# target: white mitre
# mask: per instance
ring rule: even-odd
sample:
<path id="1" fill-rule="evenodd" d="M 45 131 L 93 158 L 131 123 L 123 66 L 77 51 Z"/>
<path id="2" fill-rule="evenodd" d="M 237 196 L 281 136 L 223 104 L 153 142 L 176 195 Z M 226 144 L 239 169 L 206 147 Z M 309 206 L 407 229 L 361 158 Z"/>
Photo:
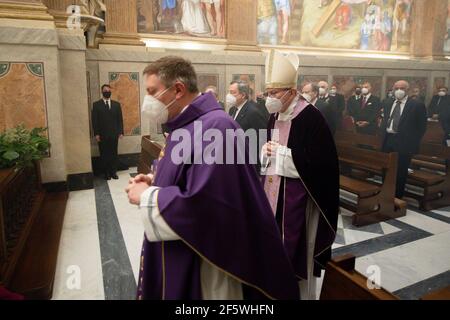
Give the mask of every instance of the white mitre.
<path id="1" fill-rule="evenodd" d="M 298 55 L 292 53 L 286 56 L 280 52 L 273 50 L 271 50 L 267 57 L 266 62 L 266 89 L 297 88 L 298 74 L 298 70 L 300 63 Z"/>

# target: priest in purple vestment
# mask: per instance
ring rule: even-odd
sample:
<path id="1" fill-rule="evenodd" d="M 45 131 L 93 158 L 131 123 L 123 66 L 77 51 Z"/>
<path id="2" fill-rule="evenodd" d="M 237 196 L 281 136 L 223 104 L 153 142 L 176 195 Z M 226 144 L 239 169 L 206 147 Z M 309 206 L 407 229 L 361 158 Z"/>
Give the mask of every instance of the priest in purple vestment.
<path id="1" fill-rule="evenodd" d="M 207 137 L 206 131 L 214 133 L 218 153 L 225 159 L 229 151 L 219 138 L 225 137 L 227 130 L 235 131 L 240 126 L 224 112 L 212 94 L 200 94 L 197 87 L 197 77 L 190 62 L 178 57 L 165 57 L 149 65 L 145 70 L 147 95 L 142 110 L 150 120 L 165 123 L 170 133 L 153 174 L 147 176 L 141 175 L 130 181 L 127 191 L 130 202 L 140 206 L 145 232 L 138 283 L 138 299 L 198 300 L 203 299 L 299 299 L 299 293 L 297 279 L 286 252 L 268 201 L 255 168 L 252 164 L 210 162 L 201 155 L 209 151 L 211 136 Z M 232 150 L 240 152 L 233 138 Z M 247 153 L 248 148 L 243 148 L 242 152 Z M 181 149 L 181 145 L 190 147 Z"/>
<path id="2" fill-rule="evenodd" d="M 296 91 L 297 85 L 299 59 L 297 55 L 285 56 L 273 49 L 268 56 L 266 64 L 266 88 L 268 95 L 266 106 L 271 115 L 269 122 L 269 142 L 263 146 L 261 164 L 265 174 L 264 187 L 279 227 L 284 244 L 300 284 L 301 298 L 310 300 L 317 299 L 316 286 L 316 277 L 320 277 L 321 273 L 331 256 L 331 247 L 335 238 L 339 208 L 339 167 L 336 147 L 330 130 L 321 112 Z"/>

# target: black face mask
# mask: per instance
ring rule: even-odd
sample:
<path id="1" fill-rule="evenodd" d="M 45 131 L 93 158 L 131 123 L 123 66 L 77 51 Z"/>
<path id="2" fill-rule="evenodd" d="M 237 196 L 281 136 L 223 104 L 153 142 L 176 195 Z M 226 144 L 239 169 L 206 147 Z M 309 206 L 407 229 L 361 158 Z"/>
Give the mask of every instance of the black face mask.
<path id="1" fill-rule="evenodd" d="M 361 89 L 358 89 L 355 91 L 356 95 L 361 95 L 362 91 Z"/>
<path id="2" fill-rule="evenodd" d="M 102 93 L 104 98 L 106 99 L 110 99 L 111 97 L 111 92 L 104 92 Z"/>

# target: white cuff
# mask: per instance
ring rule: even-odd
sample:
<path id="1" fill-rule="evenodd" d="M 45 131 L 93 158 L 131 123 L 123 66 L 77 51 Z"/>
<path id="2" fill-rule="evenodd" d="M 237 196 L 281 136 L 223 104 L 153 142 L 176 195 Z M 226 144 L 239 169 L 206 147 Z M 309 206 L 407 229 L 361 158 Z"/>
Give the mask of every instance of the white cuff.
<path id="1" fill-rule="evenodd" d="M 278 146 L 276 153 L 276 163 L 275 174 L 281 176 L 289 178 L 300 178 L 300 177 L 296 168 L 293 161 L 291 149 L 290 149 L 285 146 Z"/>
<path id="2" fill-rule="evenodd" d="M 154 242 L 171 241 L 180 240 L 180 239 L 165 221 L 160 213 L 158 206 L 158 195 L 160 188 L 156 187 L 149 187 L 141 196 L 141 203 L 140 208 L 145 209 L 142 212 L 141 217 L 143 222 L 145 233 L 149 242 Z"/>

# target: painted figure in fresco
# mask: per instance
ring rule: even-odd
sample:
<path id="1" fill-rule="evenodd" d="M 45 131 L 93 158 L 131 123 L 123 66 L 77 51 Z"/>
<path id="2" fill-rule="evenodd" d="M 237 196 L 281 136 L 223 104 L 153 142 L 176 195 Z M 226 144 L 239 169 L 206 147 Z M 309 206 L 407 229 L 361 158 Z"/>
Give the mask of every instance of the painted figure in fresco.
<path id="1" fill-rule="evenodd" d="M 366 14 L 363 22 L 361 26 L 361 32 L 360 49 L 363 50 L 369 50 L 369 45 L 370 37 L 372 33 L 372 29 L 371 18 L 369 14 Z"/>
<path id="2" fill-rule="evenodd" d="M 221 5 L 221 1 L 219 0 L 201 0 L 201 1 L 205 6 L 206 12 L 206 16 L 211 32 L 211 36 L 215 36 L 219 34 L 219 29 L 221 25 L 222 21 L 221 13 L 220 9 Z M 218 20 L 218 11 L 219 12 L 220 19 L 220 23 Z M 214 19 L 213 15 L 213 11 L 214 11 L 216 19 Z"/>
<path id="3" fill-rule="evenodd" d="M 349 25 L 351 24 L 352 14 L 352 9 L 350 5 L 346 4 L 342 4 L 336 11 L 336 15 L 335 22 L 336 26 L 334 27 L 342 31 L 346 30 Z"/>
<path id="4" fill-rule="evenodd" d="M 381 43 L 378 49 L 378 50 L 383 51 L 390 51 L 392 32 L 392 21 L 388 11 L 384 11 L 383 18 L 383 20 L 381 24 Z"/>
<path id="5" fill-rule="evenodd" d="M 377 5 L 371 3 L 367 9 L 367 13 L 368 13 L 370 17 L 371 29 L 371 35 L 369 41 L 369 49 L 372 50 L 379 50 L 379 47 L 382 41 L 381 26 L 381 8 Z"/>
<path id="6" fill-rule="evenodd" d="M 287 44 L 288 40 L 289 20 L 291 13 L 291 7 L 290 0 L 274 0 L 277 14 L 278 22 L 278 35 L 281 40 L 282 45 L 283 44 Z"/>
<path id="7" fill-rule="evenodd" d="M 329 1 L 327 0 L 319 0 L 319 8 L 321 8 L 328 5 L 329 3 Z"/>
<path id="8" fill-rule="evenodd" d="M 446 30 L 444 46 L 444 51 L 446 52 L 450 52 L 450 3 L 449 1 L 448 12 L 448 17 L 446 23 Z"/>
<path id="9" fill-rule="evenodd" d="M 210 32 L 209 26 L 207 21 L 203 13 L 201 6 L 200 0 L 183 0 L 182 7 L 182 14 L 181 23 L 185 32 L 196 34 L 206 34 Z"/>
<path id="10" fill-rule="evenodd" d="M 399 47 L 402 40 L 405 40 L 408 24 L 410 18 L 411 6 L 411 0 L 397 0 L 396 3 L 393 16 L 393 39 L 392 41 L 396 50 Z"/>
<path id="11" fill-rule="evenodd" d="M 277 28 L 278 28 L 276 15 L 276 11 L 275 6 L 273 0 L 258 0 L 258 43 L 268 43 L 272 45 L 277 45 Z"/>

